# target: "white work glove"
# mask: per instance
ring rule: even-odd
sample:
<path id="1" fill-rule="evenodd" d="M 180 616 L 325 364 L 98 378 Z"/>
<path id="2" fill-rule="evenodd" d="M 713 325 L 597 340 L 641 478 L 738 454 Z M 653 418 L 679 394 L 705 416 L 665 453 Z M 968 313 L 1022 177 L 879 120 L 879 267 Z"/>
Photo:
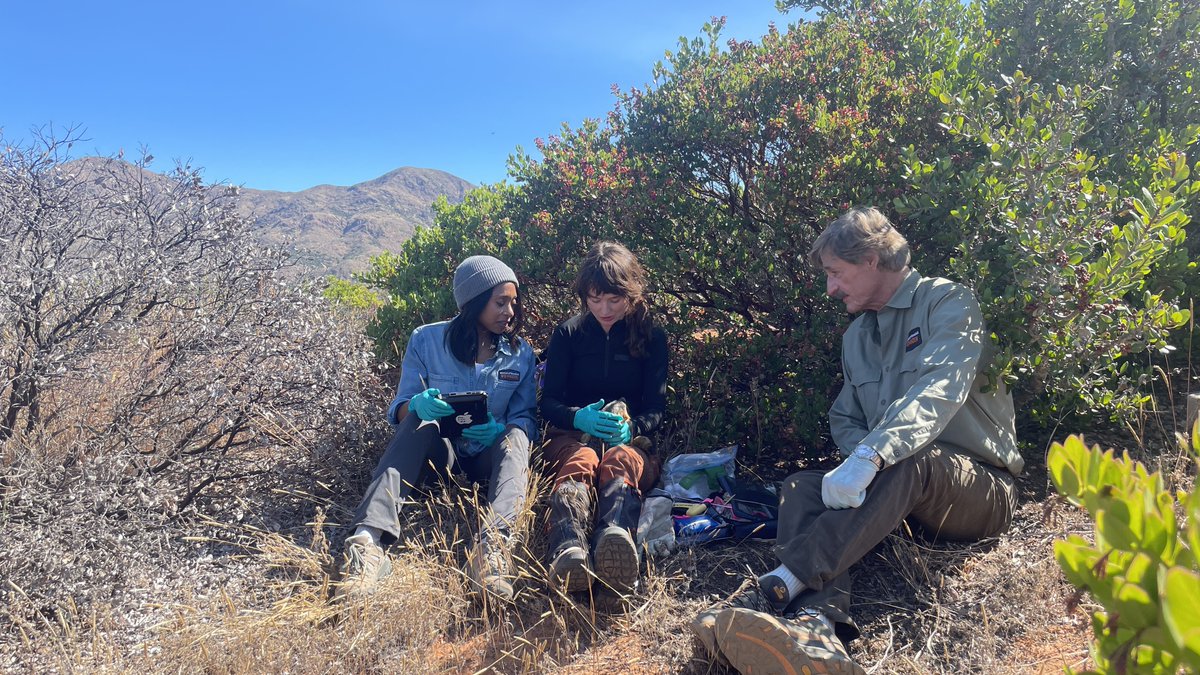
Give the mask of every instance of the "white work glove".
<path id="1" fill-rule="evenodd" d="M 845 459 L 841 465 L 824 475 L 821 490 L 823 503 L 830 509 L 856 508 L 864 502 L 867 488 L 879 470 L 871 460 L 855 453 Z"/>
<path id="2" fill-rule="evenodd" d="M 637 530 L 637 545 L 639 550 L 644 550 L 649 556 L 666 556 L 674 550 L 676 543 L 672 513 L 673 499 L 669 497 L 649 496 L 643 502 Z"/>

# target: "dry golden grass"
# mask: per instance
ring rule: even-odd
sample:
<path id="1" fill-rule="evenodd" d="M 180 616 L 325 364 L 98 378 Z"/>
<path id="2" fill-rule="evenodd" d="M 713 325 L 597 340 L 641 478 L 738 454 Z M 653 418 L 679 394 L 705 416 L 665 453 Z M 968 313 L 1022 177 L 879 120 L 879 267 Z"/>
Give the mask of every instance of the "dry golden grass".
<path id="1" fill-rule="evenodd" d="M 395 556 L 395 570 L 370 601 L 340 611 L 327 603 L 334 560 L 327 554 L 322 531 L 305 547 L 274 534 L 259 535 L 258 561 L 263 564 L 263 591 L 235 598 L 226 593 L 202 606 L 173 606 L 174 619 L 163 623 L 143 648 L 147 657 L 123 661 L 126 668 L 156 672 L 493 672 L 516 673 L 720 672 L 696 652 L 686 625 L 692 616 L 740 579 L 743 570 L 762 569 L 770 554 L 766 545 L 679 552 L 647 575 L 643 589 L 622 610 L 610 614 L 597 608 L 605 605 L 549 597 L 532 564 L 523 565 L 524 581 L 514 606 L 480 607 L 460 572 L 462 543 L 437 534 L 403 548 Z M 1086 651 L 1086 625 L 1081 612 L 1072 618 L 1065 614 L 1066 587 L 1050 559 L 1036 549 L 1052 541 L 1049 533 L 1018 533 L 987 548 L 931 549 L 902 536 L 893 536 L 855 573 L 856 579 L 877 578 L 880 583 L 860 583 L 855 608 L 863 623 L 864 639 L 852 646 L 853 654 L 873 672 L 1027 672 L 1078 664 Z M 1030 564 L 1014 572 L 1026 556 Z"/>
<path id="2" fill-rule="evenodd" d="M 31 672 L 248 673 L 279 672 L 722 673 L 698 651 L 686 627 L 692 616 L 736 586 L 744 574 L 773 564 L 767 542 L 680 551 L 665 559 L 650 562 L 641 589 L 623 603 L 598 594 L 593 600 L 552 597 L 543 582 L 543 514 L 536 507 L 524 510 L 524 542 L 517 549 L 518 595 L 512 605 L 480 604 L 463 572 L 465 552 L 476 528 L 477 489 L 453 484 L 407 507 L 403 519 L 413 534 L 391 549 L 395 571 L 368 601 L 342 608 L 329 604 L 344 528 L 325 522 L 324 509 L 316 506 L 310 524 L 287 535 L 247 526 L 209 523 L 202 539 L 236 542 L 245 567 L 237 581 L 212 593 L 191 595 L 186 586 L 174 589 L 176 597 L 143 608 L 157 619 L 136 641 L 113 639 L 131 630 L 118 609 L 65 612 L 23 629 L 21 664 Z M 931 545 L 903 534 L 892 535 L 854 570 L 856 614 L 865 636 L 851 646 L 852 655 L 872 673 L 1044 672 L 1079 663 L 1086 655 L 1086 623 L 1080 610 L 1068 616 L 1064 603 L 1069 591 L 1049 554 L 1050 543 L 1067 531 L 1086 527 L 1069 511 L 1055 523 L 1042 524 L 1042 504 L 1027 501 L 1012 532 L 996 541 L 968 546 Z M 540 481 L 532 489 L 534 498 L 546 490 Z"/>

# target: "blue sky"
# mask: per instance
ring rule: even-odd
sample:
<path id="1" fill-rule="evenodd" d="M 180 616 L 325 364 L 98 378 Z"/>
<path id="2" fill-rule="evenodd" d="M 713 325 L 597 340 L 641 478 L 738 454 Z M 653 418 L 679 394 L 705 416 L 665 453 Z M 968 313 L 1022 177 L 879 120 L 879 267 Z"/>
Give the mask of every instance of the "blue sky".
<path id="1" fill-rule="evenodd" d="M 87 141 L 75 147 L 75 155 L 133 153 L 144 144 L 158 158 L 151 168 L 167 170 L 175 159 L 189 159 L 211 182 L 231 182 L 261 189 L 298 190 L 324 183 L 347 185 L 371 179 L 400 166 L 436 167 L 477 183 L 503 180 L 506 158 L 519 145 L 532 152 L 534 139 L 558 133 L 562 124 L 603 117 L 613 106 L 612 84 L 625 89 L 650 82 L 654 63 L 683 36 L 696 37 L 712 15 L 728 17 L 724 37 L 758 40 L 773 20 L 782 27 L 799 17 L 777 13 L 773 0 L 612 0 L 605 2 L 414 2 L 406 0 L 255 0 L 198 2 L 48 0 L 6 3 L 0 11 L 0 126 L 7 142 L 27 142 L 31 127 L 83 127 Z"/>

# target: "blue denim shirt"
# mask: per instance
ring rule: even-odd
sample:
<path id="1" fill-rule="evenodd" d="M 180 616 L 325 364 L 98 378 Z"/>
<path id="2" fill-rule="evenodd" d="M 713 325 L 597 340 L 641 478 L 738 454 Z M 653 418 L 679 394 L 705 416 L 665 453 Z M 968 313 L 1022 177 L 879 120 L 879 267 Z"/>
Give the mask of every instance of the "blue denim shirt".
<path id="1" fill-rule="evenodd" d="M 535 359 L 532 349 L 524 339 L 519 339 L 515 351 L 506 339 L 499 340 L 496 354 L 477 372 L 475 366 L 462 363 L 448 349 L 445 340 L 449 321 L 422 325 L 413 331 L 402 362 L 402 372 L 396 395 L 388 410 L 388 420 L 395 426 L 396 413 L 399 407 L 427 388 L 437 388 L 444 394 L 469 391 L 485 391 L 488 396 L 488 407 L 495 419 L 506 426 L 514 425 L 524 430 L 531 443 L 536 439 L 536 420 Z M 472 441 L 465 449 L 466 455 L 475 455 L 484 450 L 483 446 Z"/>

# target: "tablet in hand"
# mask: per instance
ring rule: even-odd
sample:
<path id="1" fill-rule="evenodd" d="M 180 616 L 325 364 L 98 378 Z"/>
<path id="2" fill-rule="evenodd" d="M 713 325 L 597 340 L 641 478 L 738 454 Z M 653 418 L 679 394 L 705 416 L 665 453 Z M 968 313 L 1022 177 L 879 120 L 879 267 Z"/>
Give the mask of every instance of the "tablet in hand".
<path id="1" fill-rule="evenodd" d="M 454 408 L 454 413 L 439 420 L 440 433 L 443 438 L 452 439 L 460 437 L 464 428 L 487 422 L 488 417 L 487 398 L 486 392 L 480 391 L 473 392 L 456 392 L 442 395 L 441 398 Z"/>

